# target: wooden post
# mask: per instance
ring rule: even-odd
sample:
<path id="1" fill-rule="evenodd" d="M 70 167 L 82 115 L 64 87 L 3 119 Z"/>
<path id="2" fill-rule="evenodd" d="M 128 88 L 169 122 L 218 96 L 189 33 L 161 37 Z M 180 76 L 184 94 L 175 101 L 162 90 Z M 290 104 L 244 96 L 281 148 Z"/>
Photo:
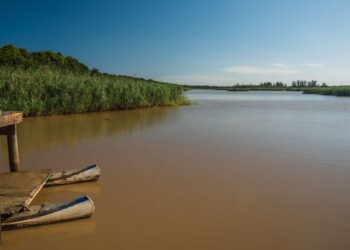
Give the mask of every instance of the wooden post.
<path id="1" fill-rule="evenodd" d="M 11 172 L 17 172 L 19 168 L 19 153 L 18 149 L 17 130 L 17 125 L 15 124 L 10 126 L 9 126 L 8 130 L 7 139 L 8 149 L 8 153 L 10 169 Z"/>
<path id="2" fill-rule="evenodd" d="M 1 112 L 0 115 L 0 135 L 6 135 L 7 137 L 8 150 L 8 154 L 10 169 L 11 172 L 17 172 L 19 169 L 19 153 L 18 149 L 17 130 L 17 124 L 19 124 L 23 119 L 22 113 L 18 112 Z"/>

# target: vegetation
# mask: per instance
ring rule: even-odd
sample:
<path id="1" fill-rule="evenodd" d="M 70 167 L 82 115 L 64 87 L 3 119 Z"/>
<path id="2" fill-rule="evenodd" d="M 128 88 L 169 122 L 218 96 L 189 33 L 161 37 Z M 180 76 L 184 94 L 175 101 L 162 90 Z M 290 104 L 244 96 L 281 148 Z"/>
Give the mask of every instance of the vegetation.
<path id="1" fill-rule="evenodd" d="M 19 49 L 13 46 L 9 45 L 0 49 L 0 110 L 20 110 L 27 116 L 80 113 L 89 112 L 128 109 L 161 106 L 189 104 L 183 94 L 183 88 L 177 85 L 139 78 L 101 73 L 96 69 L 90 69 L 72 57 L 66 57 L 59 53 L 55 53 L 50 51 L 30 53 L 24 49 Z"/>
<path id="2" fill-rule="evenodd" d="M 292 87 L 295 88 L 301 88 L 306 87 L 310 88 L 317 87 L 317 82 L 316 80 L 308 81 L 308 82 L 304 80 L 300 80 L 296 81 L 293 81 L 292 83 Z M 325 86 L 326 86 L 324 82 L 323 84 Z"/>
<path id="3" fill-rule="evenodd" d="M 303 80 L 293 81 L 291 86 L 286 86 L 288 85 L 281 82 L 271 83 L 273 82 L 265 82 L 257 85 L 249 84 L 244 85 L 242 84 L 238 84 L 230 86 L 220 86 L 200 85 L 196 85 L 192 86 L 188 85 L 185 85 L 185 88 L 190 89 L 212 89 L 216 90 L 239 91 L 300 91 L 306 94 L 319 94 L 323 95 L 344 96 L 350 96 L 350 86 L 328 86 L 325 82 L 318 86 L 317 81 L 313 80 L 308 82 Z"/>
<path id="4" fill-rule="evenodd" d="M 287 85 L 281 82 L 274 82 L 276 83 L 268 82 L 264 82 L 257 85 L 251 84 L 237 84 L 230 86 L 220 86 L 200 85 L 193 85 L 195 86 L 187 85 L 184 86 L 188 89 L 213 89 L 217 90 L 238 91 L 280 91 L 288 89 Z"/>
<path id="5" fill-rule="evenodd" d="M 50 66 L 56 69 L 65 70 L 77 73 L 86 73 L 90 72 L 89 68 L 85 65 L 81 63 L 77 60 L 69 56 L 66 57 L 60 53 L 56 53 L 52 51 L 35 52 L 29 53 L 26 49 L 22 48 L 17 48 L 12 45 L 6 45 L 0 49 L 0 66 L 15 67 L 20 67 L 25 69 L 32 68 L 37 68 L 43 66 Z"/>
<path id="6" fill-rule="evenodd" d="M 186 101 L 183 95 L 183 91 L 180 86 L 138 79 L 131 79 L 122 77 L 94 76 L 87 74 L 78 75 L 71 72 L 65 72 L 55 69 L 41 67 L 37 69 L 27 69 L 0 67 L 0 110 L 20 110 L 28 116 L 80 113 L 88 112 L 127 109 L 171 105 L 184 104 Z"/>
<path id="7" fill-rule="evenodd" d="M 350 96 L 350 86 L 335 86 L 333 87 L 326 87 L 310 88 L 303 90 L 303 93 L 306 94 L 319 94 L 323 95 L 342 96 Z"/>

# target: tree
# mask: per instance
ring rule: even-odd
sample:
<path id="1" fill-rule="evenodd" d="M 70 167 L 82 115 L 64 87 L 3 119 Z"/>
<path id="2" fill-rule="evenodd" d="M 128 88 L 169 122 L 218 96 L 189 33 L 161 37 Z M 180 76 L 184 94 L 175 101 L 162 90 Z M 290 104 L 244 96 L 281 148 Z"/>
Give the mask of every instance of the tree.
<path id="1" fill-rule="evenodd" d="M 91 71 L 91 75 L 99 75 L 100 73 L 98 69 L 96 68 L 92 68 Z"/>
<path id="2" fill-rule="evenodd" d="M 276 82 L 275 85 L 277 87 L 284 87 L 285 86 L 283 82 Z"/>
<path id="3" fill-rule="evenodd" d="M 60 53 L 58 53 L 51 51 L 42 51 L 29 53 L 26 49 L 21 48 L 17 48 L 11 44 L 0 48 L 0 66 L 18 67 L 31 68 L 35 68 L 45 66 L 49 66 L 61 70 L 65 70 L 80 74 L 87 73 L 90 71 L 88 67 L 80 62 L 76 59 L 72 57 L 68 56 L 66 57 Z"/>
<path id="4" fill-rule="evenodd" d="M 317 81 L 315 80 L 311 80 L 313 81 L 309 81 L 307 84 L 308 87 L 316 87 L 317 85 Z"/>
<path id="5" fill-rule="evenodd" d="M 11 66 L 22 66 L 26 67 L 29 66 L 30 62 L 30 57 L 28 51 L 24 49 L 19 49 L 14 46 L 10 44 L 6 45 L 1 48 L 0 49 L 0 65 Z"/>
<path id="6" fill-rule="evenodd" d="M 296 80 L 298 81 L 293 81 L 292 83 L 292 87 L 306 87 L 307 86 L 307 82 L 304 80 Z"/>

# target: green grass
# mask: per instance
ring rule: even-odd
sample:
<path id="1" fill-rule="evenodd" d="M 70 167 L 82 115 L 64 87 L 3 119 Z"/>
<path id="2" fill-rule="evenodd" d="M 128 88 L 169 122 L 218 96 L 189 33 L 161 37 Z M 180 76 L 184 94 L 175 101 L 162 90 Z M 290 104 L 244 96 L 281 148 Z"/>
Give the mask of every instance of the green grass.
<path id="1" fill-rule="evenodd" d="M 71 72 L 42 67 L 34 69 L 26 69 L 7 67 L 0 67 L 0 110 L 15 110 L 23 112 L 25 116 L 34 116 L 78 113 L 114 110 L 119 110 L 141 108 L 159 106 L 168 106 L 186 104 L 190 103 L 184 96 L 184 91 L 182 87 L 174 84 L 162 83 L 150 80 L 124 77 L 83 74 L 76 74 Z"/>

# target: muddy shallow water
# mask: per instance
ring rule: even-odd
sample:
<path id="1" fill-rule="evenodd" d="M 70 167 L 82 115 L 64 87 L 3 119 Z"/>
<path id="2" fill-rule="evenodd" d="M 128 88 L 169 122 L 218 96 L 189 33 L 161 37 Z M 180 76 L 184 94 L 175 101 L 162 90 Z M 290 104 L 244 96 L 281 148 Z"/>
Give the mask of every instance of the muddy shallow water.
<path id="1" fill-rule="evenodd" d="M 19 127 L 21 170 L 46 168 L 61 169 L 70 169 L 97 162 L 104 173 L 99 182 L 49 188 L 45 188 L 34 202 L 35 204 L 69 200 L 84 194 L 91 196 L 97 206 L 93 218 L 83 220 L 33 228 L 4 232 L 0 248 L 5 250 L 16 249 L 202 249 L 350 249 L 350 98 L 329 97 L 288 92 L 253 92 L 233 93 L 222 91 L 201 91 L 187 93 L 194 103 L 190 106 L 64 116 L 25 119 Z M 0 138 L 0 172 L 8 171 L 5 147 L 5 138 Z"/>

